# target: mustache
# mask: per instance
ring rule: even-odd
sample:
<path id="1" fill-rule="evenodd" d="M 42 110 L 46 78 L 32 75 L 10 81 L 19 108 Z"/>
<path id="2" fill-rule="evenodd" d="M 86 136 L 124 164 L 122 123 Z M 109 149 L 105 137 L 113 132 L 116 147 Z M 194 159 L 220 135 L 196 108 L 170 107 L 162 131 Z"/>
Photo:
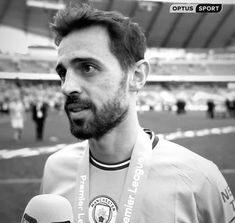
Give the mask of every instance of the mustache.
<path id="1" fill-rule="evenodd" d="M 64 105 L 65 109 L 68 108 L 68 107 L 76 104 L 77 105 L 79 105 L 79 107 L 84 107 L 93 108 L 95 107 L 93 103 L 88 99 L 81 99 L 80 96 L 73 94 L 69 95 L 67 95 L 65 99 L 65 103 Z"/>

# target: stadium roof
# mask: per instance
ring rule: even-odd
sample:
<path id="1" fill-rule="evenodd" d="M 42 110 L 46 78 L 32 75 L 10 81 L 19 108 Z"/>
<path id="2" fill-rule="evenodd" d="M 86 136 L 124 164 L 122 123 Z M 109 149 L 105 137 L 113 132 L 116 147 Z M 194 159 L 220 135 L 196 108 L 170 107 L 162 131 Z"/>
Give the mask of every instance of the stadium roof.
<path id="1" fill-rule="evenodd" d="M 125 15 L 130 17 L 141 25 L 146 34 L 149 47 L 178 48 L 226 48 L 231 46 L 235 47 L 235 28 L 234 24 L 235 18 L 235 4 L 223 4 L 223 10 L 219 13 L 170 13 L 170 7 L 172 3 L 167 2 L 171 0 L 153 1 L 119 0 L 93 0 L 94 4 L 98 9 L 107 10 L 116 10 L 121 12 Z M 0 0 L 0 25 L 9 26 L 22 30 L 26 33 L 31 33 L 51 38 L 53 38 L 53 35 L 49 28 L 48 23 L 52 21 L 52 19 L 58 8 L 62 7 L 63 1 L 61 0 Z M 230 3 L 234 0 L 224 0 L 225 2 Z M 36 4 L 38 1 L 39 5 Z"/>

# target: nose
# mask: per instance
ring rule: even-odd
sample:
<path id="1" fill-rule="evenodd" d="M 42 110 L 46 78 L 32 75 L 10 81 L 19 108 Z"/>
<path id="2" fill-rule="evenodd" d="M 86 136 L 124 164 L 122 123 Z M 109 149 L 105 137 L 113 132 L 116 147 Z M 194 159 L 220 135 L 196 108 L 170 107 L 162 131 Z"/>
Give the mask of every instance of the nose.
<path id="1" fill-rule="evenodd" d="M 61 84 L 62 92 L 63 94 L 68 95 L 72 93 L 78 93 L 80 94 L 82 92 L 81 81 L 79 77 L 72 69 L 68 69 L 66 73 L 64 81 L 62 81 L 62 86 Z"/>

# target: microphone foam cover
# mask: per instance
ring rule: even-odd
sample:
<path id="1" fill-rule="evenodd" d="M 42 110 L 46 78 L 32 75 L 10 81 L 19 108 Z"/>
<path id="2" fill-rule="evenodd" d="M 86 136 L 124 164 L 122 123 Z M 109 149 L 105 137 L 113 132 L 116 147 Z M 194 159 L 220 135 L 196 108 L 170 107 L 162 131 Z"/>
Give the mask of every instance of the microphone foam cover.
<path id="1" fill-rule="evenodd" d="M 45 194 L 41 195 L 38 195 L 32 198 L 27 205 L 24 212 L 23 216 L 22 223 L 73 223 L 73 217 L 72 208 L 70 202 L 65 198 L 59 195 L 51 194 Z"/>

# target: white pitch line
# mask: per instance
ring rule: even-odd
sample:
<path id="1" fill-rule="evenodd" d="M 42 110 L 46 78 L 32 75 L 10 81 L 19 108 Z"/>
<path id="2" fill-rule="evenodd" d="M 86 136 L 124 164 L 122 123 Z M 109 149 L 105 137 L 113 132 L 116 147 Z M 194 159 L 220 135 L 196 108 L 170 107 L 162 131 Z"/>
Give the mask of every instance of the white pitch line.
<path id="1" fill-rule="evenodd" d="M 13 178 L 11 179 L 0 179 L 0 185 L 11 184 L 23 184 L 32 183 L 36 184 L 41 183 L 41 178 Z"/>
<path id="2" fill-rule="evenodd" d="M 172 133 L 160 134 L 162 133 L 157 134 L 159 138 L 164 138 L 168 140 L 173 140 L 182 138 L 186 138 L 203 137 L 209 135 L 217 135 L 233 133 L 235 132 L 235 126 L 228 126 L 224 127 L 207 129 L 196 130 L 178 131 Z M 45 147 L 33 148 L 25 148 L 14 150 L 8 150 L 6 149 L 0 150 L 0 160 L 3 159 L 9 159 L 19 157 L 24 157 L 37 156 L 43 154 L 49 154 L 57 151 L 65 147 L 66 145 L 66 144 L 57 144 L 59 145 Z M 72 144 L 68 144 L 67 145 L 71 145 Z"/>
<path id="3" fill-rule="evenodd" d="M 9 159 L 17 157 L 24 157 L 35 156 L 43 154 L 49 154 L 57 151 L 65 147 L 67 145 L 65 144 L 57 144 L 59 145 L 45 147 L 33 148 L 25 148 L 14 150 L 0 150 L 0 159 Z"/>
<path id="4" fill-rule="evenodd" d="M 10 179 L 0 179 L 0 185 L 19 184 L 40 184 L 42 179 L 40 178 L 12 178 Z M 235 174 L 235 169 L 220 169 L 221 173 L 226 174 Z"/>
<path id="5" fill-rule="evenodd" d="M 173 140 L 181 138 L 186 138 L 201 137 L 209 135 L 217 135 L 233 133 L 235 132 L 235 126 L 225 126 L 227 127 L 214 128 L 208 129 L 194 130 L 180 131 L 175 132 L 166 134 L 158 134 L 159 137 L 164 138 L 168 140 Z"/>

